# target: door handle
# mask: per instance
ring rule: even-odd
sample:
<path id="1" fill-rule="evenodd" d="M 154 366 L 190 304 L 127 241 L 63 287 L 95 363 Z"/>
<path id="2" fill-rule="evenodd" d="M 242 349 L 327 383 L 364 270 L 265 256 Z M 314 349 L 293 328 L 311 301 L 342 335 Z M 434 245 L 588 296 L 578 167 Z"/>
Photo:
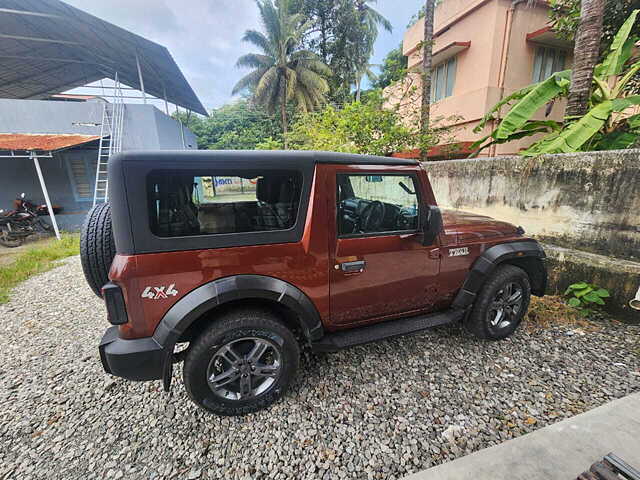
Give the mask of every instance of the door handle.
<path id="1" fill-rule="evenodd" d="M 339 264 L 340 269 L 345 273 L 359 273 L 363 272 L 366 264 L 367 263 L 363 260 L 359 261 L 344 262 Z"/>

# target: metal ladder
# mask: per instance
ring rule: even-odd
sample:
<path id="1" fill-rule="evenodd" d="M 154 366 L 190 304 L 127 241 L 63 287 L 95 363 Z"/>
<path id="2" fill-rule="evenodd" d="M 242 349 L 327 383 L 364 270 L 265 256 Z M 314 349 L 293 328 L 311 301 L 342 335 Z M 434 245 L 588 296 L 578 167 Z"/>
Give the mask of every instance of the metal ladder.
<path id="1" fill-rule="evenodd" d="M 108 162 L 110 157 L 122 150 L 122 136 L 124 120 L 125 106 L 122 88 L 116 72 L 115 78 L 114 95 L 113 104 L 105 103 L 103 107 L 96 171 L 93 204 L 94 206 L 100 203 L 108 202 Z"/>

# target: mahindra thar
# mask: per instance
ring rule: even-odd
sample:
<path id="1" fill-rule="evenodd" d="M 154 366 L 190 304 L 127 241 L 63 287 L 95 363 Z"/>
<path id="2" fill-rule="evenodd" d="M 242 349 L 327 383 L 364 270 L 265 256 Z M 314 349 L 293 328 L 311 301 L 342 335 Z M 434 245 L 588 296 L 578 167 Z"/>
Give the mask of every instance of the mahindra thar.
<path id="1" fill-rule="evenodd" d="M 104 299 L 110 324 L 98 347 L 105 372 L 134 381 L 161 380 L 169 391 L 174 363 L 183 361 L 183 381 L 189 397 L 202 408 L 221 415 L 241 415 L 267 407 L 283 395 L 298 371 L 300 348 L 308 344 L 315 352 L 327 352 L 457 322 L 480 339 L 497 340 L 511 335 L 521 323 L 532 294 L 543 296 L 547 280 L 544 251 L 535 240 L 525 237 L 522 228 L 481 215 L 438 209 L 425 167 L 413 160 L 323 152 L 269 151 L 126 152 L 113 157 L 108 168 L 109 203 L 99 204 L 87 216 L 81 239 L 82 264 L 89 286 Z"/>

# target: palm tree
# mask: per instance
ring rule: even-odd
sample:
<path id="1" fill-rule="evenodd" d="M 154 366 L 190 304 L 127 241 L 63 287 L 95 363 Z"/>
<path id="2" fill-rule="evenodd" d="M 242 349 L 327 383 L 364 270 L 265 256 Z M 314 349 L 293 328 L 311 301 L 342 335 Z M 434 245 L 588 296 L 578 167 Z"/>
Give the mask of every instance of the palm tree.
<path id="1" fill-rule="evenodd" d="M 365 64 L 357 65 L 355 67 L 355 86 L 356 90 L 355 95 L 355 99 L 358 103 L 361 99 L 362 85 L 362 79 L 366 76 L 369 82 L 373 84 L 377 79 L 377 75 L 370 68 L 380 66 L 376 64 L 372 64 L 366 63 Z"/>
<path id="2" fill-rule="evenodd" d="M 304 111 L 313 110 L 326 103 L 326 97 L 329 87 L 325 77 L 331 75 L 331 71 L 315 53 L 301 48 L 301 40 L 307 26 L 302 15 L 290 13 L 290 0 L 255 0 L 260 12 L 265 33 L 254 30 L 246 30 L 242 40 L 248 42 L 260 49 L 262 53 L 250 53 L 238 58 L 237 67 L 246 67 L 254 69 L 239 81 L 233 89 L 233 95 L 249 88 L 256 103 L 265 107 L 268 112 L 273 113 L 280 108 L 284 142 L 284 148 L 287 149 L 287 103 L 294 102 L 299 110 Z"/>
<path id="3" fill-rule="evenodd" d="M 593 71 L 599 60 L 601 36 L 602 37 L 605 0 L 582 0 L 580 20 L 575 38 L 574 55 L 571 84 L 566 112 L 566 116 L 581 116 L 588 110 L 588 103 L 592 85 Z"/>
<path id="4" fill-rule="evenodd" d="M 432 55 L 433 40 L 435 0 L 425 0 L 425 12 L 424 35 L 422 49 L 422 88 L 421 111 L 421 123 L 420 128 L 422 136 L 425 138 L 429 131 L 430 113 L 431 85 Z M 421 154 L 422 161 L 426 161 L 428 152 L 426 149 L 422 149 Z"/>
<path id="5" fill-rule="evenodd" d="M 364 21 L 370 33 L 370 37 L 374 42 L 378 35 L 378 25 L 380 25 L 387 31 L 391 33 L 393 29 L 390 21 L 374 9 L 369 3 L 376 3 L 378 0 L 357 0 L 357 8 L 363 15 Z"/>

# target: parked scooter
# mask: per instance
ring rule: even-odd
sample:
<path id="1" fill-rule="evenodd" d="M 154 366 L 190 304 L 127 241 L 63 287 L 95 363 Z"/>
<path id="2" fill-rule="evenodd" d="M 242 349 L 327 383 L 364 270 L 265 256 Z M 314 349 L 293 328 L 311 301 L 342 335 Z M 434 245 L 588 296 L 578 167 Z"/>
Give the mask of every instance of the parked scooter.
<path id="1" fill-rule="evenodd" d="M 6 212 L 0 208 L 0 245 L 8 247 L 16 247 L 21 245 L 27 237 L 39 233 L 48 233 L 52 231 L 52 227 L 38 217 L 49 213 L 46 205 L 36 205 L 25 197 L 25 193 L 22 193 L 14 202 L 14 210 Z M 61 211 L 61 207 L 57 206 L 53 206 L 54 213 Z"/>

